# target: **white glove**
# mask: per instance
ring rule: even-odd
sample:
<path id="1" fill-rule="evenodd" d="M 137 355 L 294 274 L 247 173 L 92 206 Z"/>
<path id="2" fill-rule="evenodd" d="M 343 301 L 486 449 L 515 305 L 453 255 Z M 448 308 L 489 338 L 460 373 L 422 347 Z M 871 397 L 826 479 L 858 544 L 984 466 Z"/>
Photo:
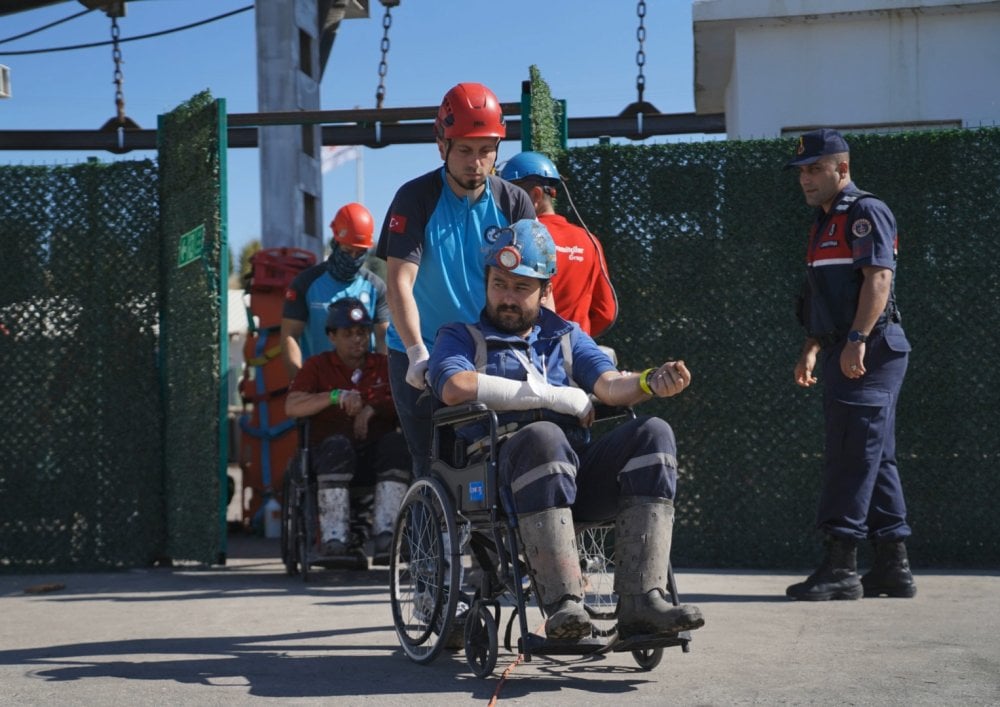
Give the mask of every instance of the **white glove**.
<path id="1" fill-rule="evenodd" d="M 428 367 L 429 353 L 422 342 L 406 348 L 406 353 L 409 360 L 409 365 L 406 374 L 405 379 L 408 384 L 413 387 L 422 390 L 426 387 L 425 374 Z"/>
<path id="2" fill-rule="evenodd" d="M 528 410 L 542 408 L 583 419 L 592 409 L 591 397 L 581 388 L 556 386 L 534 379 L 523 381 L 516 381 L 497 376 L 479 374 L 478 379 L 477 399 L 496 410 Z"/>

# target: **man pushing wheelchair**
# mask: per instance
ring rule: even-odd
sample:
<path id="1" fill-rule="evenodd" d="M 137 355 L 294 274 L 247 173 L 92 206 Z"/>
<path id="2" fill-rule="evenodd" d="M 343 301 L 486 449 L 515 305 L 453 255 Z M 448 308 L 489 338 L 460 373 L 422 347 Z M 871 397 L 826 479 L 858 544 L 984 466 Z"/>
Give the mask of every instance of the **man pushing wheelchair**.
<path id="1" fill-rule="evenodd" d="M 595 415 L 591 394 L 600 403 L 615 407 L 629 407 L 651 398 L 675 396 L 690 384 L 691 374 L 682 361 L 671 361 L 639 373 L 620 373 L 609 356 L 584 331 L 540 305 L 551 292 L 550 278 L 556 273 L 556 250 L 550 235 L 539 221 L 525 219 L 497 231 L 486 253 L 486 305 L 477 324 L 446 324 L 438 333 L 427 373 L 433 392 L 448 406 L 478 400 L 499 413 L 500 429 L 508 429 L 498 455 L 500 482 L 510 487 L 513 507 L 505 510 L 516 517 L 523 549 L 546 620 L 548 638 L 575 640 L 591 636 L 592 622 L 583 604 L 584 588 L 573 521 L 615 521 L 615 590 L 618 596 L 618 638 L 672 635 L 704 626 L 703 614 L 693 605 L 673 605 L 666 594 L 677 476 L 676 446 L 672 428 L 660 418 L 644 416 L 626 422 L 594 442 L 589 431 Z M 471 443 L 481 430 L 458 430 Z"/>

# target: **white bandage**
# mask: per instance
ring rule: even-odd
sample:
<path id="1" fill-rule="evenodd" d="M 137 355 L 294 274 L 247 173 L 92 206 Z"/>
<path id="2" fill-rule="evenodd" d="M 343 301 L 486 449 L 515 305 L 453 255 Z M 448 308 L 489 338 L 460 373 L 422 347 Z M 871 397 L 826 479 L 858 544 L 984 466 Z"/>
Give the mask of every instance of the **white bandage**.
<path id="1" fill-rule="evenodd" d="M 478 374 L 478 384 L 477 399 L 496 410 L 527 410 L 543 408 L 580 418 L 586 416 L 593 409 L 589 395 L 580 388 L 555 386 L 533 379 L 525 381 L 516 381 L 497 376 Z"/>
<path id="2" fill-rule="evenodd" d="M 426 386 L 425 376 L 428 366 L 429 353 L 422 342 L 406 348 L 406 353 L 409 360 L 409 364 L 405 378 L 406 382 L 411 386 L 422 391 Z"/>

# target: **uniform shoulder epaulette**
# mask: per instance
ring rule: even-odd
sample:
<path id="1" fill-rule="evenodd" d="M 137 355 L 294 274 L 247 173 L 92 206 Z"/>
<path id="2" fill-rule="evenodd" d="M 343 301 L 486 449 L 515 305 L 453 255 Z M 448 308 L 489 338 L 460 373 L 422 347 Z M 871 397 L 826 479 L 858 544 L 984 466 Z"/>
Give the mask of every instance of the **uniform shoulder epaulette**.
<path id="1" fill-rule="evenodd" d="M 855 204 L 859 200 L 866 197 L 874 197 L 874 194 L 864 191 L 860 191 L 842 196 L 834 208 L 835 213 L 842 213 L 851 209 Z"/>

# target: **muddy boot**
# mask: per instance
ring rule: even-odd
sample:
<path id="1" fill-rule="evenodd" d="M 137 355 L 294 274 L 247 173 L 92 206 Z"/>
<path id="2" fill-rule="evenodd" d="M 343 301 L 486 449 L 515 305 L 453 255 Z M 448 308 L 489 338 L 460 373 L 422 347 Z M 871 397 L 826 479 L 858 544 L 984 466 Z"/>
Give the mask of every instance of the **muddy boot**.
<path id="1" fill-rule="evenodd" d="M 855 540 L 828 536 L 824 542 L 826 549 L 826 555 L 819 568 L 804 581 L 790 586 L 786 589 L 786 596 L 793 599 L 810 601 L 843 600 L 856 600 L 861 598 L 863 591 L 861 583 L 857 573 Z"/>
<path id="2" fill-rule="evenodd" d="M 405 483 L 393 480 L 387 480 L 376 483 L 372 527 L 373 540 L 372 559 L 372 565 L 389 565 L 391 551 L 393 527 L 400 505 L 408 487 Z"/>
<path id="3" fill-rule="evenodd" d="M 317 502 L 319 519 L 321 551 L 324 556 L 343 556 L 347 554 L 350 537 L 349 521 L 350 515 L 350 505 L 348 488 L 343 486 L 329 487 L 320 487 L 317 493 Z"/>
<path id="4" fill-rule="evenodd" d="M 883 595 L 896 598 L 912 598 L 916 593 L 916 587 L 910 569 L 905 543 L 900 540 L 873 543 L 875 556 L 872 569 L 861 578 L 864 597 L 878 597 Z"/>
<path id="5" fill-rule="evenodd" d="M 697 629 L 705 624 L 700 609 L 692 605 L 675 606 L 666 596 L 666 588 L 673 527 L 674 509 L 671 500 L 653 497 L 623 497 L 620 502 L 615 529 L 615 590 L 618 594 L 618 635 L 623 639 L 641 635 L 672 635 L 682 631 Z"/>
<path id="6" fill-rule="evenodd" d="M 522 546 L 538 597 L 538 602 L 546 616 L 545 630 L 547 638 L 574 640 L 591 637 L 592 625 L 583 604 L 583 582 L 571 512 L 569 508 L 554 508 L 535 513 L 519 515 L 518 520 Z"/>

